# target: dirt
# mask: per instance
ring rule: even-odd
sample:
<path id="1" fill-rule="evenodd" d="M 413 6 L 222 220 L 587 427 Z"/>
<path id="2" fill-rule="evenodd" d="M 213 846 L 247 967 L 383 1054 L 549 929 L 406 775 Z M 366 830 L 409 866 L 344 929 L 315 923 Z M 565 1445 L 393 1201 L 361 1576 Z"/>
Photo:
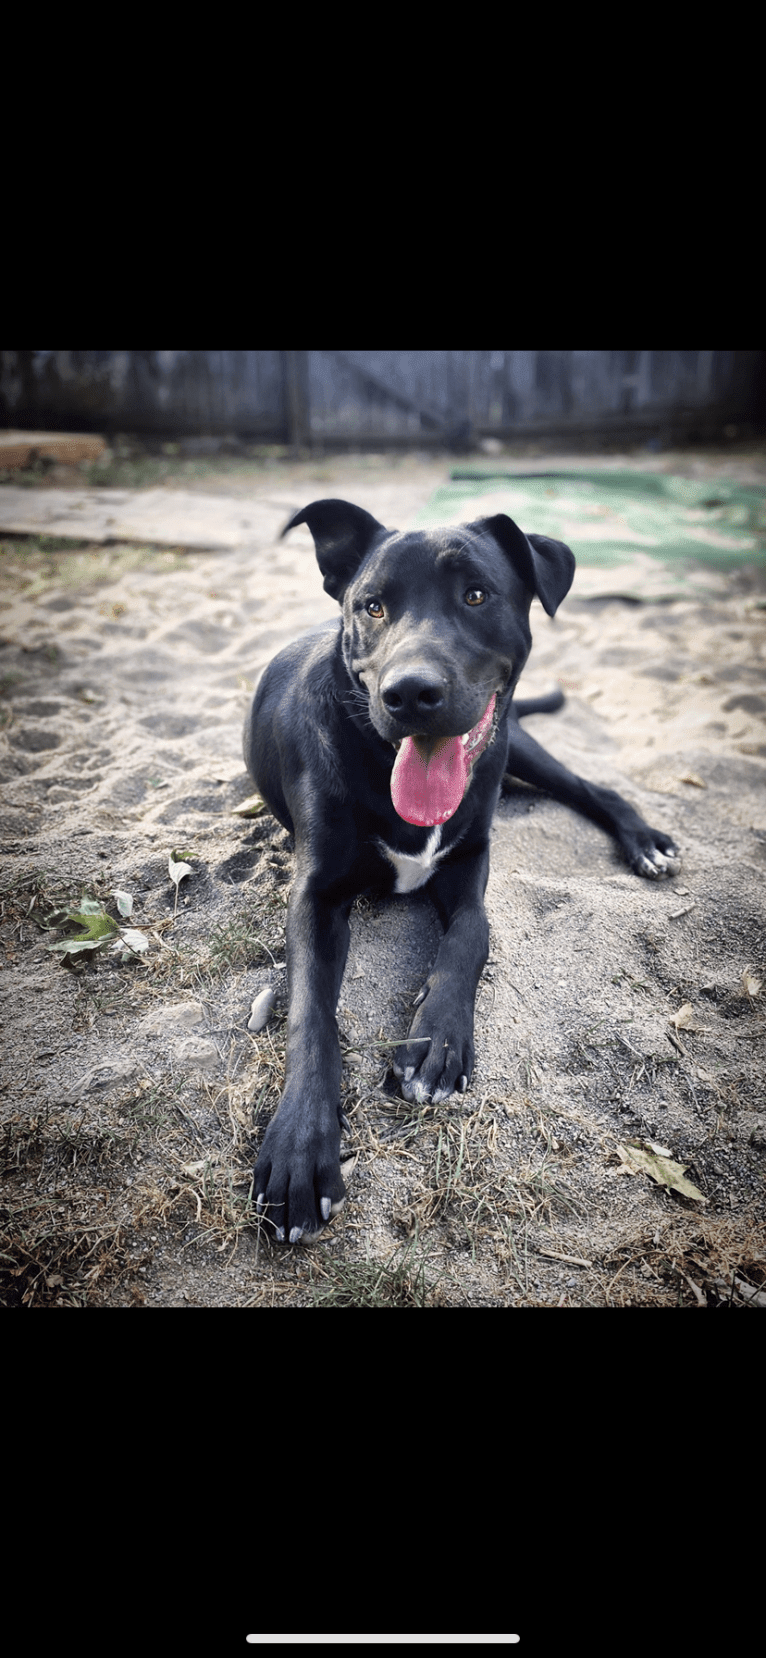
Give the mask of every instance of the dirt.
<path id="1" fill-rule="evenodd" d="M 403 529 L 448 474 L 445 457 L 355 457 L 211 465 L 161 482 L 248 498 L 256 528 L 251 545 L 215 553 L 118 545 L 102 548 L 3 535 L 0 565 L 0 982 L 3 986 L 1 1292 L 7 1305 L 740 1306 L 766 1304 L 765 1190 L 766 592 L 762 569 L 735 571 L 715 599 L 642 604 L 570 595 L 553 623 L 534 605 L 534 648 L 520 694 L 565 688 L 566 708 L 527 727 L 574 771 L 618 789 L 683 848 L 678 878 L 653 884 L 633 876 L 601 830 L 520 785 L 502 800 L 495 821 L 487 903 L 493 943 L 477 1001 L 477 1066 L 469 1092 L 435 1108 L 409 1105 L 396 1094 L 387 1044 L 404 1034 L 439 932 L 427 895 L 356 907 L 338 1017 L 344 1056 L 348 1204 L 313 1247 L 276 1250 L 253 1222 L 251 1172 L 258 1141 L 280 1097 L 285 1021 L 284 923 L 294 865 L 288 837 L 271 818 L 234 815 L 253 790 L 241 760 L 241 725 L 258 671 L 286 641 L 337 609 L 324 592 L 307 530 L 276 540 L 289 512 L 320 495 L 344 496 Z M 604 463 L 765 481 L 765 451 L 622 455 Z M 133 955 L 115 929 L 104 948 L 67 957 L 49 948 L 75 933 L 65 918 L 85 900 L 149 942 Z M 247 1030 L 253 999 L 272 985 L 275 1011 L 261 1032 Z M 539 464 L 594 465 L 593 458 L 544 455 Z M 167 860 L 190 865 L 176 889 Z M 132 915 L 121 915 L 115 892 L 130 895 Z"/>

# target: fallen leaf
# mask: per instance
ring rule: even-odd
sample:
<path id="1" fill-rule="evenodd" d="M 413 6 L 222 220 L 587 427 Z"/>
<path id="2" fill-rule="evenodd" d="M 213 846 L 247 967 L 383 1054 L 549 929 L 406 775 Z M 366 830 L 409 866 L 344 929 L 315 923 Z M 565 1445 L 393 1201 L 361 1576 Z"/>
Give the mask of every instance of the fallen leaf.
<path id="1" fill-rule="evenodd" d="M 50 952 L 60 953 L 62 957 L 68 954 L 75 954 L 99 949 L 106 941 L 109 935 L 104 935 L 104 938 L 94 939 L 72 938 L 46 947 Z"/>
<path id="2" fill-rule="evenodd" d="M 83 928 L 83 936 L 93 940 L 110 936 L 118 931 L 118 925 L 100 906 L 96 909 L 89 909 L 87 913 L 82 912 L 78 914 L 70 913 L 69 919 Z"/>
<path id="3" fill-rule="evenodd" d="M 180 859 L 180 855 L 174 851 L 169 855 L 168 862 L 168 870 L 170 877 L 177 886 L 181 880 L 192 873 L 192 869 L 189 863 L 175 860 Z"/>
<path id="4" fill-rule="evenodd" d="M 748 966 L 743 972 L 741 978 L 741 982 L 743 993 L 749 997 L 754 998 L 759 994 L 762 984 L 762 980 L 755 975 Z"/>
<path id="5" fill-rule="evenodd" d="M 675 1026 L 675 1030 L 684 1029 L 694 1029 L 694 1011 L 691 1004 L 686 1003 L 673 1015 L 669 1018 L 669 1023 Z"/>
<path id="6" fill-rule="evenodd" d="M 112 894 L 116 899 L 118 910 L 122 916 L 129 918 L 132 912 L 133 902 L 132 896 L 115 888 Z"/>
<path id="7" fill-rule="evenodd" d="M 187 1175 L 194 1178 L 204 1174 L 206 1170 L 211 1169 L 222 1161 L 220 1153 L 215 1152 L 211 1152 L 207 1157 L 181 1165 L 182 1172 Z"/>
<path id="8" fill-rule="evenodd" d="M 168 857 L 168 871 L 171 879 L 175 885 L 176 891 L 174 909 L 174 919 L 176 914 L 180 881 L 192 873 L 191 865 L 180 860 L 180 855 L 174 851 Z"/>
<path id="9" fill-rule="evenodd" d="M 679 781 L 704 789 L 708 786 L 703 779 L 693 772 L 689 771 L 679 775 Z"/>
<path id="10" fill-rule="evenodd" d="M 683 1195 L 705 1204 L 709 1201 L 691 1182 L 685 1179 L 685 1166 L 680 1165 L 667 1156 L 659 1155 L 656 1151 L 629 1143 L 625 1146 L 618 1145 L 616 1149 L 624 1165 L 626 1172 L 647 1174 L 657 1183 L 677 1191 Z"/>
<path id="11" fill-rule="evenodd" d="M 139 953 L 145 952 L 149 946 L 149 941 L 146 935 L 140 931 L 135 929 L 125 929 L 122 934 L 122 940 L 129 950 Z"/>
<path id="12" fill-rule="evenodd" d="M 118 933 L 118 924 L 105 912 L 100 904 L 92 900 L 82 899 L 79 911 L 69 911 L 66 915 L 66 920 L 77 925 L 82 930 L 71 938 L 48 946 L 47 950 L 66 956 L 100 948 Z"/>
<path id="13" fill-rule="evenodd" d="M 259 795 L 256 794 L 251 796 L 232 809 L 233 814 L 245 817 L 254 817 L 260 815 L 267 810 L 265 803 Z"/>

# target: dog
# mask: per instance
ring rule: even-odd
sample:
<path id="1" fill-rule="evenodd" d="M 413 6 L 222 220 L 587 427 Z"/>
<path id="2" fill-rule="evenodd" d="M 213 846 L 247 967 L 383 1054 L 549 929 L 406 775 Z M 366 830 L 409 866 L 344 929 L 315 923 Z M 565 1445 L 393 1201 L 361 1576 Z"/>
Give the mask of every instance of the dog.
<path id="1" fill-rule="evenodd" d="M 312 1242 L 346 1198 L 340 1167 L 340 1051 L 335 1014 L 348 951 L 350 910 L 357 895 L 407 893 L 427 884 L 444 930 L 434 965 L 416 1001 L 409 1037 L 396 1051 L 394 1070 L 406 1100 L 442 1102 L 470 1085 L 474 1061 L 473 1028 L 476 988 L 488 955 L 489 933 L 483 900 L 488 877 L 490 827 L 504 777 L 523 780 L 591 818 L 612 834 L 636 874 L 657 879 L 680 868 L 678 849 L 668 836 L 650 828 L 617 793 L 582 780 L 554 760 L 519 725 L 520 717 L 561 707 L 563 695 L 513 704 L 513 693 L 532 646 L 528 613 L 535 595 L 552 617 L 572 585 L 576 560 L 566 544 L 522 530 L 503 513 L 456 526 L 403 533 L 387 529 L 364 509 L 339 499 L 324 499 L 293 514 L 282 535 L 305 523 L 313 537 L 325 589 L 341 604 L 342 618 L 320 626 L 279 653 L 263 674 L 245 724 L 245 763 L 270 813 L 294 836 L 296 870 L 287 919 L 288 1012 L 285 1090 L 263 1140 L 253 1176 L 257 1212 L 272 1222 L 277 1243 Z"/>

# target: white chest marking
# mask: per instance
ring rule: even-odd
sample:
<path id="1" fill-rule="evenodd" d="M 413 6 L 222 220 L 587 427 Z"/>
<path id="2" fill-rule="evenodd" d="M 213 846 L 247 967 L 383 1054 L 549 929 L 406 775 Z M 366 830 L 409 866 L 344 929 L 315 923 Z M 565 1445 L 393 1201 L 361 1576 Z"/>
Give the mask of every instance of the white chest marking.
<path id="1" fill-rule="evenodd" d="M 394 889 L 395 894 L 403 894 L 415 890 L 426 883 L 437 869 L 440 859 L 451 849 L 447 847 L 438 851 L 443 827 L 439 825 L 432 830 L 422 851 L 416 854 L 406 854 L 392 850 L 382 839 L 378 841 L 379 849 L 397 871 L 397 877 Z"/>

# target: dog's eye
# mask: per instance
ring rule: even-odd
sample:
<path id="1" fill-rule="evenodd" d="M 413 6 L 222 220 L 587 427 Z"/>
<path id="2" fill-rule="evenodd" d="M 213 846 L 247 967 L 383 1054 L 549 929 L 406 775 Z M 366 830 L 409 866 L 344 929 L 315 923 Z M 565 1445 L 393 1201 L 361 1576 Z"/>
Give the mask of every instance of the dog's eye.
<path id="1" fill-rule="evenodd" d="M 466 603 L 473 606 L 480 605 L 485 601 L 486 595 L 483 590 L 477 588 L 473 588 L 466 591 L 465 596 Z"/>
<path id="2" fill-rule="evenodd" d="M 372 600 L 366 606 L 366 613 L 375 619 L 382 619 L 384 614 L 383 606 L 378 601 Z"/>

